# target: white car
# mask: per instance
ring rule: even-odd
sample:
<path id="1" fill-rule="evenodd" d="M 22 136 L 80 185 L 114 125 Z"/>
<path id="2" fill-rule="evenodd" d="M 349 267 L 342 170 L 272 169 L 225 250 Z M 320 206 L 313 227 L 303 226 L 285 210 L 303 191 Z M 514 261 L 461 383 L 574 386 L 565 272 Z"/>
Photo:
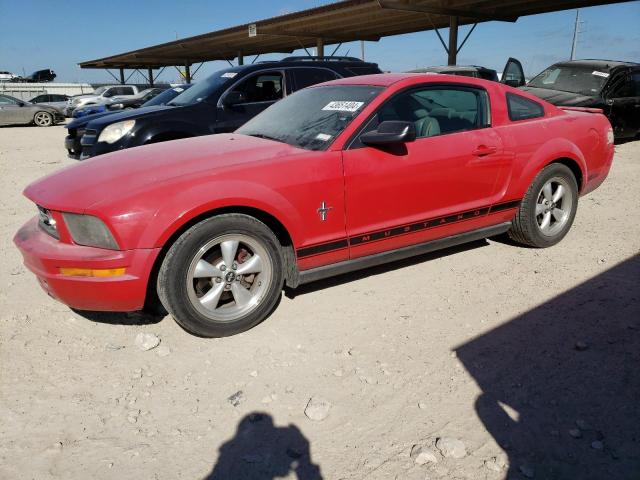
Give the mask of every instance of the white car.
<path id="1" fill-rule="evenodd" d="M 6 71 L 0 71 L 0 82 L 10 82 L 16 78 L 17 78 L 17 76 L 10 72 Z"/>
<path id="2" fill-rule="evenodd" d="M 112 97 L 129 97 L 140 93 L 137 87 L 133 85 L 115 85 L 113 86 L 103 86 L 96 89 L 93 93 L 73 96 L 68 100 L 65 112 L 67 116 L 71 116 L 74 109 L 90 105 L 94 105 L 107 103 Z"/>

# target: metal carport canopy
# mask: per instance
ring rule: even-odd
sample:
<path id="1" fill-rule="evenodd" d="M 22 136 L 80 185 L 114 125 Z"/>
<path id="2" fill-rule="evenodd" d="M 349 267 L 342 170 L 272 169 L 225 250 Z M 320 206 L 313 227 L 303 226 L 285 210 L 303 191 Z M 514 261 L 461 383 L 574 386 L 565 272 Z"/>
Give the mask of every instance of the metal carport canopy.
<path id="1" fill-rule="evenodd" d="M 244 56 L 271 53 L 288 53 L 303 47 L 317 47 L 319 56 L 324 56 L 324 45 L 359 40 L 376 41 L 386 36 L 451 27 L 448 46 L 443 42 L 448 51 L 450 64 L 455 64 L 455 55 L 459 50 L 457 39 L 458 25 L 471 24 L 494 20 L 514 22 L 522 16 L 606 4 L 623 3 L 618 0 L 405 0 L 345 0 L 318 7 L 195 36 L 103 58 L 79 63 L 81 68 L 151 69 L 166 66 L 185 66 L 206 61 L 238 59 L 241 64 Z"/>

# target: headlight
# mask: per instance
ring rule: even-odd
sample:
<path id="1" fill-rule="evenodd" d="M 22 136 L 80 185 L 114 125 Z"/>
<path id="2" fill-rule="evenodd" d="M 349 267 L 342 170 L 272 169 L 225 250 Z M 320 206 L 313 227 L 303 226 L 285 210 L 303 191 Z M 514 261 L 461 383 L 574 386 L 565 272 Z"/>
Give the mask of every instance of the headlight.
<path id="1" fill-rule="evenodd" d="M 68 213 L 63 213 L 64 220 L 73 240 L 76 244 L 115 250 L 120 248 L 108 228 L 99 218 L 93 216 Z"/>
<path id="2" fill-rule="evenodd" d="M 98 142 L 105 142 L 110 144 L 114 143 L 124 137 L 127 133 L 131 131 L 135 124 L 135 120 L 126 120 L 128 121 L 118 122 L 110 125 L 105 128 L 101 133 L 98 138 Z"/>

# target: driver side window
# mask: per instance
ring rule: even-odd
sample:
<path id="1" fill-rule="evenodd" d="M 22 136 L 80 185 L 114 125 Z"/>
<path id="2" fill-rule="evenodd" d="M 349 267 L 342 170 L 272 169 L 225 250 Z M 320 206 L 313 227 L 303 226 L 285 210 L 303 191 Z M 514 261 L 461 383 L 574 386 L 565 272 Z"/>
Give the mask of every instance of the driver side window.
<path id="1" fill-rule="evenodd" d="M 245 103 L 249 103 L 268 102 L 280 100 L 283 96 L 283 76 L 281 72 L 265 72 L 248 78 L 235 87 L 233 91 L 241 93 Z"/>
<path id="2" fill-rule="evenodd" d="M 416 130 L 416 138 L 429 137 L 476 129 L 489 126 L 489 105 L 487 92 L 481 89 L 459 86 L 449 87 L 422 87 L 397 94 L 381 106 L 361 133 L 375 130 L 382 121 L 402 121 L 414 123 Z M 363 146 L 357 141 L 353 146 Z"/>

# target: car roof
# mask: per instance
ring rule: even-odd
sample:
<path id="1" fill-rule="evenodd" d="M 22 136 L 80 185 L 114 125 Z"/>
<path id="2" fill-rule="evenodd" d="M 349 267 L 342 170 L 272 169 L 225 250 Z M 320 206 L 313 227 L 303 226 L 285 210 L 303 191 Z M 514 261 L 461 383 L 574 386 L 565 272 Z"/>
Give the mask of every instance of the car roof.
<path id="1" fill-rule="evenodd" d="M 634 66 L 640 66 L 640 63 L 631 62 L 623 61 L 609 60 L 599 59 L 579 59 L 581 60 L 576 60 L 561 62 L 556 63 L 555 65 L 587 67 L 592 67 L 597 68 L 600 70 L 608 71 L 618 67 L 625 66 L 631 67 Z"/>
<path id="2" fill-rule="evenodd" d="M 432 66 L 411 70 L 407 73 L 415 73 L 434 72 L 438 73 L 442 72 L 459 71 L 468 71 L 472 72 L 481 71 L 496 71 L 486 67 L 474 65 L 454 65 L 452 66 Z"/>
<path id="3" fill-rule="evenodd" d="M 418 73 L 408 72 L 406 73 L 389 73 L 365 75 L 343 78 L 319 84 L 323 86 L 328 85 L 362 85 L 388 87 L 399 82 L 406 82 L 407 84 L 416 83 L 467 83 L 472 85 L 485 86 L 489 83 L 496 83 L 487 80 L 471 77 L 466 77 L 430 72 Z"/>
<path id="4" fill-rule="evenodd" d="M 310 60 L 302 59 L 302 57 L 293 57 L 293 59 L 272 60 L 258 62 L 251 64 L 239 65 L 220 70 L 220 72 L 236 72 L 238 73 L 251 70 L 268 67 L 288 67 L 292 66 L 309 67 L 337 68 L 342 67 L 378 67 L 377 63 L 369 62 L 365 62 L 357 59 L 351 60 L 320 60 L 314 58 Z"/>

